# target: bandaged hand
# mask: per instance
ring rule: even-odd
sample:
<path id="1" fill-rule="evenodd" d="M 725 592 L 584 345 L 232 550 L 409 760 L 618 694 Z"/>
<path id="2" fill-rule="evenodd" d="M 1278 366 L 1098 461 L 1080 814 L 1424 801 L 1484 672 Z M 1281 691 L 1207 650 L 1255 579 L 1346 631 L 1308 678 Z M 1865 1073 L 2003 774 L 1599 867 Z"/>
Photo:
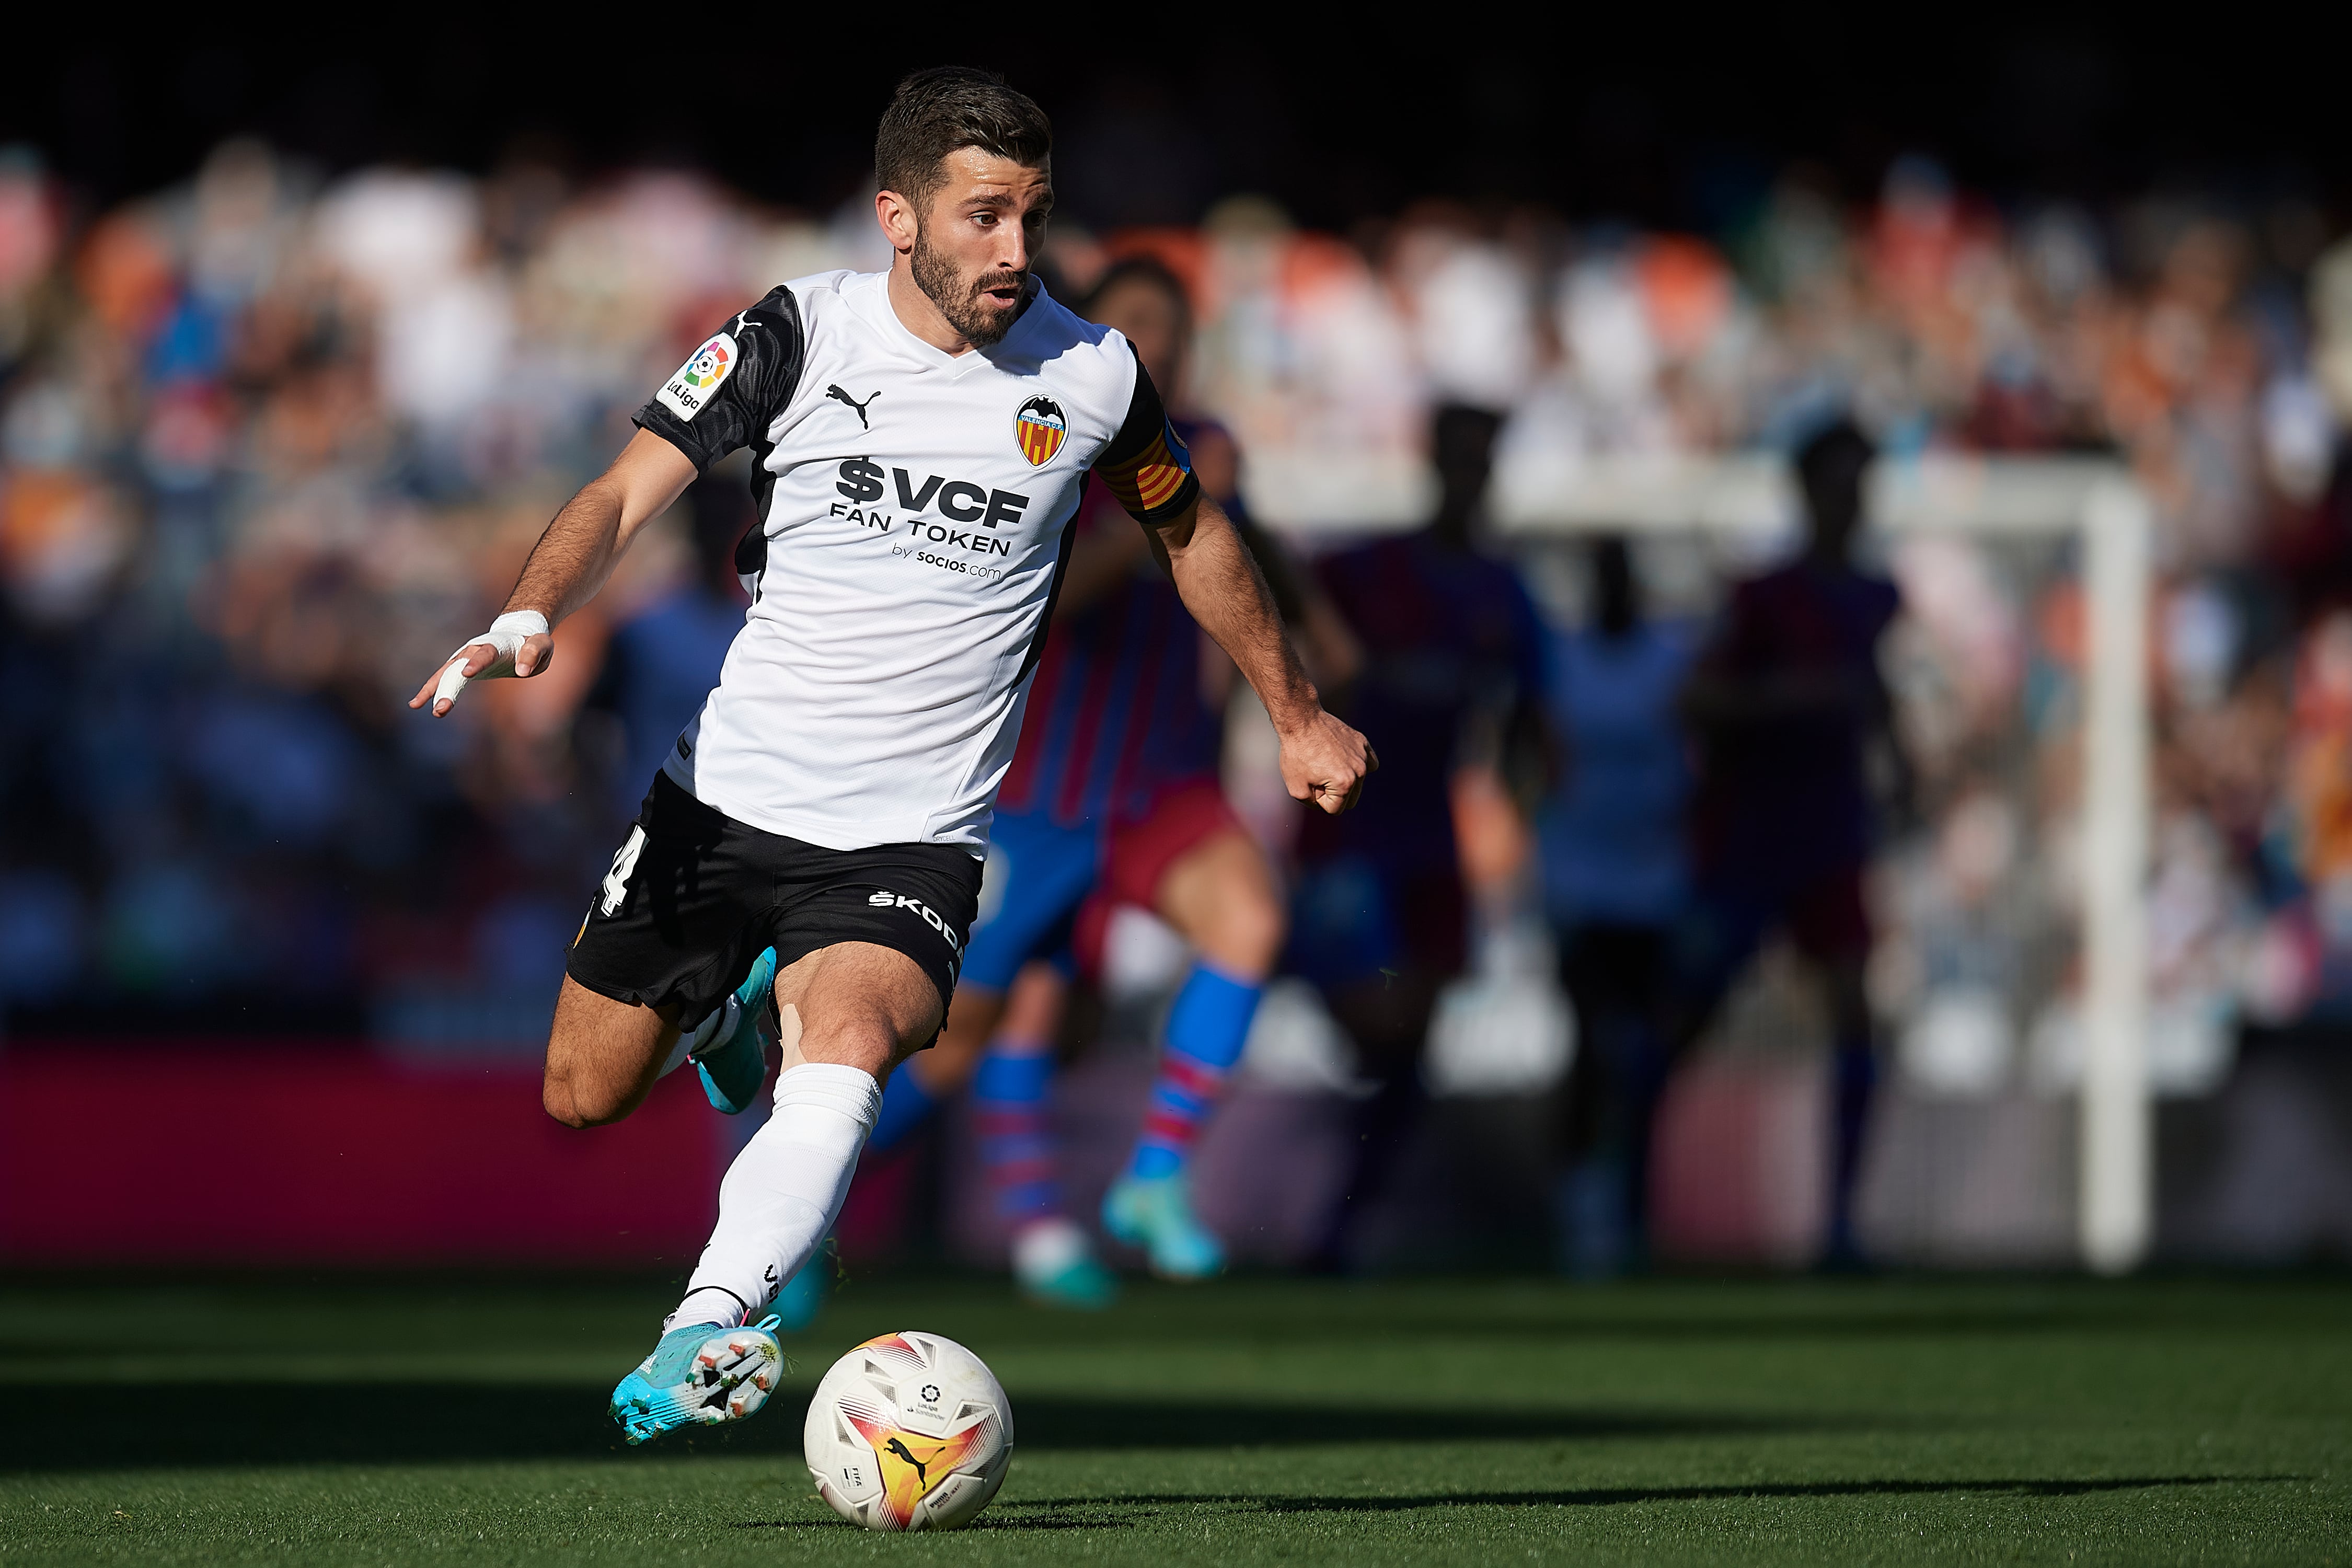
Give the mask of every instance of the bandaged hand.
<path id="1" fill-rule="evenodd" d="M 551 627 L 543 613 L 533 610 L 501 613 L 484 634 L 461 646 L 442 667 L 436 678 L 429 678 L 408 706 L 424 707 L 429 701 L 435 716 L 446 715 L 467 682 L 538 673 L 547 661 L 543 651 L 527 670 L 518 670 L 518 659 L 529 640 L 548 636 Z M 483 649 L 490 655 L 485 661 L 476 662 Z"/>

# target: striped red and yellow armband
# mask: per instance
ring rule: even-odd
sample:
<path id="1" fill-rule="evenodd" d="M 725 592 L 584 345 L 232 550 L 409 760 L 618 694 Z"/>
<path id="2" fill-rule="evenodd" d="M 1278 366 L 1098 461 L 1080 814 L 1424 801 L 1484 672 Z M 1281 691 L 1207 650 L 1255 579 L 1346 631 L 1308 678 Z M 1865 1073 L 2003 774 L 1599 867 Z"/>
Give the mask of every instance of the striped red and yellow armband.
<path id="1" fill-rule="evenodd" d="M 1192 471 L 1189 451 L 1163 416 L 1159 432 L 1138 452 L 1118 461 L 1098 463 L 1094 471 L 1122 506 L 1139 521 L 1149 523 L 1165 521 L 1182 512 L 1198 497 L 1199 485 Z"/>

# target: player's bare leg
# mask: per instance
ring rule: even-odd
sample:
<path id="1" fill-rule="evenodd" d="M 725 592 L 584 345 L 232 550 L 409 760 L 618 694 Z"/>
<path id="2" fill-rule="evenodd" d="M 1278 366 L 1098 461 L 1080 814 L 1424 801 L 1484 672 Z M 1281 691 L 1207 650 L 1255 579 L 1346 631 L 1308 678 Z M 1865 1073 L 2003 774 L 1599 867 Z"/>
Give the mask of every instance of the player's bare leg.
<path id="1" fill-rule="evenodd" d="M 1205 841 L 1171 862 L 1158 889 L 1157 911 L 1206 960 L 1225 972 L 1262 982 L 1271 972 L 1286 935 L 1286 922 L 1272 870 L 1261 847 L 1244 832 L 1224 832 Z"/>
<path id="2" fill-rule="evenodd" d="M 1281 950 L 1286 930 L 1273 873 L 1257 844 L 1242 831 L 1227 830 L 1212 836 L 1178 857 L 1161 876 L 1156 893 L 1157 910 L 1201 955 L 1172 1006 L 1146 1125 L 1127 1173 L 1105 1197 L 1104 1222 L 1113 1235 L 1147 1251 L 1156 1272 L 1173 1279 L 1202 1279 L 1223 1268 L 1224 1247 L 1193 1215 L 1186 1176 L 1191 1147 L 1244 1045 L 1260 991 Z"/>
<path id="3" fill-rule="evenodd" d="M 547 1049 L 543 1080 L 543 1103 L 549 1115 L 572 1128 L 585 1128 L 612 1123 L 627 1116 L 649 1094 L 679 1036 L 677 1021 L 648 1006 L 616 1000 L 591 990 L 566 975 L 562 984 Z"/>
<path id="4" fill-rule="evenodd" d="M 811 953 L 780 973 L 774 986 L 785 1051 L 771 1118 L 738 1155 L 721 1184 L 719 1219 L 684 1298 L 653 1353 L 615 1389 L 611 1411 L 634 1443 L 688 1424 L 713 1424 L 752 1415 L 772 1390 L 782 1358 L 769 1321 L 747 1326 L 818 1247 L 838 1213 L 892 1067 L 930 1039 L 940 1026 L 942 1005 L 937 987 L 914 959 L 878 944 L 846 942 Z"/>

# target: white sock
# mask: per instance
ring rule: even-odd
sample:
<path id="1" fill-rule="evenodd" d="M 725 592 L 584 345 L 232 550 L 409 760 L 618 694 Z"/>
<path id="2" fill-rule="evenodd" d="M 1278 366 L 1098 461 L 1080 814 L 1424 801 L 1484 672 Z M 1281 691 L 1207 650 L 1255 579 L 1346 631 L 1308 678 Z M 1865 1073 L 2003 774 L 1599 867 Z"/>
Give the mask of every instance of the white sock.
<path id="1" fill-rule="evenodd" d="M 756 1316 L 813 1254 L 838 1215 L 866 1138 L 875 1122 L 883 1091 L 872 1075 L 853 1067 L 804 1062 L 779 1075 L 772 1117 L 738 1154 L 721 1184 L 718 1223 L 689 1283 L 688 1298 L 701 1312 L 714 1298 L 701 1293 L 714 1288 L 738 1300 L 746 1316 Z M 674 1321 L 691 1321 L 683 1302 Z"/>
<path id="2" fill-rule="evenodd" d="M 662 1331 L 665 1334 L 682 1325 L 710 1325 L 727 1329 L 740 1326 L 749 1318 L 745 1304 L 725 1289 L 714 1287 L 705 1287 L 691 1290 L 676 1310 L 663 1321 Z"/>
<path id="3" fill-rule="evenodd" d="M 730 994 L 723 1003 L 691 1028 L 681 1031 L 657 1077 L 666 1077 L 709 1046 L 730 1036 L 740 1015 L 740 1002 Z"/>

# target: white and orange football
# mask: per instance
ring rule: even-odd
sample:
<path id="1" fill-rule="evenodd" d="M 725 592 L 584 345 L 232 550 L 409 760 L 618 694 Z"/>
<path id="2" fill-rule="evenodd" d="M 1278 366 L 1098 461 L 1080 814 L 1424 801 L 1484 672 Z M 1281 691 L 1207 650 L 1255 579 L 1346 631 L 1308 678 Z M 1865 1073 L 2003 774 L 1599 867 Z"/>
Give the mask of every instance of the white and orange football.
<path id="1" fill-rule="evenodd" d="M 986 1365 L 963 1346 L 936 1334 L 908 1331 L 871 1339 L 841 1357 L 820 1382 L 804 1425 L 804 1456 L 821 1495 L 845 1519 L 871 1530 L 889 1531 L 953 1529 L 971 1521 L 996 1493 L 1009 1468 L 1014 1440 L 1011 1410 L 1003 1391 Z"/>

